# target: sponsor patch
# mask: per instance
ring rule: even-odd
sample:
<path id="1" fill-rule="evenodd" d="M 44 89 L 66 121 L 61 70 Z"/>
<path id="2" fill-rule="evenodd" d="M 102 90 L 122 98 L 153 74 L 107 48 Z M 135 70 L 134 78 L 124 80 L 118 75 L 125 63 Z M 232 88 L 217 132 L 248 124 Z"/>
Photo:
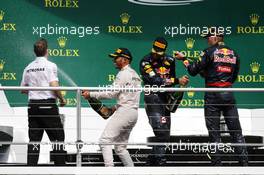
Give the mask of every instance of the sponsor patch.
<path id="1" fill-rule="evenodd" d="M 217 49 L 214 53 L 214 62 L 220 62 L 232 64 L 236 64 L 237 59 L 234 54 L 234 51 L 232 50 L 226 49 L 228 48 L 224 48 L 222 49 L 217 50 L 219 49 Z"/>
<path id="2" fill-rule="evenodd" d="M 232 72 L 232 68 L 228 66 L 218 66 L 217 68 L 217 72 L 227 73 L 231 73 Z"/>
<path id="3" fill-rule="evenodd" d="M 142 62 L 142 66 L 149 65 L 151 63 L 147 62 Z"/>
<path id="4" fill-rule="evenodd" d="M 149 74 L 151 78 L 152 77 L 155 76 L 155 72 L 153 71 L 152 70 Z"/>
<path id="5" fill-rule="evenodd" d="M 152 65 L 145 65 L 144 69 L 147 70 L 152 67 L 150 66 Z"/>
<path id="6" fill-rule="evenodd" d="M 170 69 L 168 69 L 164 67 L 160 67 L 156 69 L 156 72 L 161 75 L 169 74 L 170 73 Z"/>
<path id="7" fill-rule="evenodd" d="M 168 66 L 172 65 L 167 61 L 165 61 L 164 64 Z"/>
<path id="8" fill-rule="evenodd" d="M 183 64 L 186 66 L 184 67 L 188 67 L 190 64 L 188 60 L 184 60 L 186 61 L 183 61 Z"/>
<path id="9" fill-rule="evenodd" d="M 154 70 L 151 68 L 150 68 L 146 70 L 146 74 L 147 72 L 148 74 L 152 71 Z"/>
<path id="10" fill-rule="evenodd" d="M 219 62 L 232 64 L 236 64 L 236 57 L 231 58 L 227 56 L 223 57 L 218 56 L 220 55 L 215 55 L 214 58 L 214 62 Z"/>

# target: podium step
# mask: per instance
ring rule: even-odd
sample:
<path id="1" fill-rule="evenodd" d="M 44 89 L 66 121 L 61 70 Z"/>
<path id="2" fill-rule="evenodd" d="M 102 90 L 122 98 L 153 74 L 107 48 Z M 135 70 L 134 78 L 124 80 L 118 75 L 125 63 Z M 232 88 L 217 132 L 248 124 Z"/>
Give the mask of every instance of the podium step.
<path id="1" fill-rule="evenodd" d="M 200 149 L 200 152 L 194 152 L 194 150 L 184 148 L 178 149 L 174 148 L 170 145 L 166 147 L 167 153 L 166 151 L 167 162 L 166 166 L 210 166 L 210 156 L 207 151 L 206 148 Z M 264 166 L 264 150 L 259 146 L 248 146 L 248 150 L 249 166 Z M 145 166 L 146 159 L 151 152 L 151 147 L 145 147 L 147 148 L 135 149 L 128 149 L 129 153 L 136 166 Z M 208 136 L 203 136 L 188 135 L 184 136 L 171 136 L 171 143 L 178 143 L 174 145 L 179 145 L 180 141 L 183 143 L 189 143 L 191 146 L 191 143 L 208 143 Z M 101 152 L 97 152 L 95 153 L 82 153 L 82 158 L 83 166 L 103 166 L 103 158 Z M 234 153 L 234 149 L 230 146 L 229 150 L 221 153 L 223 166 L 237 166 L 237 161 Z M 264 139 L 260 136 L 245 136 L 246 143 L 255 144 L 262 144 Z M 67 162 L 72 163 L 76 163 L 76 154 L 67 154 Z M 116 156 L 113 150 L 114 157 L 114 161 L 116 166 L 123 166 L 117 155 Z M 228 144 L 230 140 L 230 136 L 226 136 L 222 138 L 224 143 Z M 152 137 L 147 138 L 148 142 L 155 142 L 155 138 Z"/>

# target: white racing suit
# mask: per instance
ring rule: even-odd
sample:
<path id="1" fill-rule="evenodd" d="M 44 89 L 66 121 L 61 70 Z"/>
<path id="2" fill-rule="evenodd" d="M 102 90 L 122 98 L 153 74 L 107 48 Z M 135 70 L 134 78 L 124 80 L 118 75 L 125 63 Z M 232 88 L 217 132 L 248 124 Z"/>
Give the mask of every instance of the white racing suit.
<path id="1" fill-rule="evenodd" d="M 125 143 L 115 145 L 114 149 L 116 154 L 118 155 L 124 166 L 134 166 L 133 162 L 126 148 L 128 141 L 130 133 L 137 121 L 138 115 L 138 111 L 140 96 L 140 91 L 124 90 L 119 90 L 116 88 L 129 87 L 133 88 L 141 86 L 141 82 L 140 78 L 136 72 L 128 65 L 119 71 L 114 82 L 112 86 L 114 89 L 102 92 L 91 92 L 89 96 L 99 99 L 110 99 L 117 98 L 117 110 L 110 119 L 105 128 L 101 136 L 100 141 L 100 145 L 102 152 L 105 166 L 114 166 L 113 159 L 112 147 L 111 143 Z"/>

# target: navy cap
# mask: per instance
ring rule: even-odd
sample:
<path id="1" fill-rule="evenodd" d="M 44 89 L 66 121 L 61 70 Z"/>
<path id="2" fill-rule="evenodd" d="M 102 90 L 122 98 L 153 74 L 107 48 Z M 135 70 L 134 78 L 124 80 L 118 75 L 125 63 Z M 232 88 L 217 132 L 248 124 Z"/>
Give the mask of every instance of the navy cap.
<path id="1" fill-rule="evenodd" d="M 119 48 L 113 53 L 109 54 L 109 57 L 115 58 L 120 57 L 124 57 L 130 60 L 131 62 L 132 60 L 132 56 L 130 52 L 127 48 Z"/>
<path id="2" fill-rule="evenodd" d="M 155 53 L 157 53 L 164 54 L 168 45 L 168 44 L 165 38 L 161 37 L 158 37 L 154 40 L 153 45 L 152 52 Z"/>

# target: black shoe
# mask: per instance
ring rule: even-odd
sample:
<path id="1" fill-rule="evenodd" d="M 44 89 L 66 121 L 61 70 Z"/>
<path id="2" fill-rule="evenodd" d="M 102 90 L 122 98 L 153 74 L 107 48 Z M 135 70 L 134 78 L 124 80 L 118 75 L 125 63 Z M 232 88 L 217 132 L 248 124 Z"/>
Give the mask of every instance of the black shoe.
<path id="1" fill-rule="evenodd" d="M 154 166 L 155 163 L 151 161 L 146 161 L 145 166 Z"/>
<path id="2" fill-rule="evenodd" d="M 239 160 L 239 166 L 248 166 L 248 161 L 246 160 Z"/>
<path id="3" fill-rule="evenodd" d="M 146 161 L 145 166 L 156 166 L 156 160 L 154 156 L 148 156 L 147 160 Z"/>
<path id="4" fill-rule="evenodd" d="M 222 160 L 212 160 L 211 162 L 211 166 L 222 166 L 223 165 L 221 161 Z"/>
<path id="5" fill-rule="evenodd" d="M 148 158 L 145 165 L 148 166 L 165 166 L 166 164 L 166 159 L 165 158 L 161 158 L 151 157 L 149 158 Z"/>
<path id="6" fill-rule="evenodd" d="M 156 159 L 156 166 L 166 166 L 166 159 L 164 158 L 160 158 Z"/>

